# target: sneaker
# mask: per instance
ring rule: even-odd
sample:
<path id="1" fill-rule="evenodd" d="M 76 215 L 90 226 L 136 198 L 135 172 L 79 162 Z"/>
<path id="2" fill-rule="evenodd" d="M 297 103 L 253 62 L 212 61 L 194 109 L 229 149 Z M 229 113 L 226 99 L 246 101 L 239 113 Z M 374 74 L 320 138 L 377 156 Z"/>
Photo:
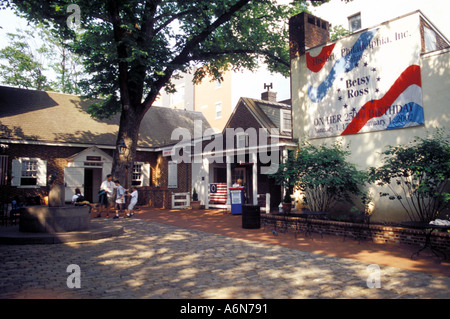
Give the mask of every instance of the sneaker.
<path id="1" fill-rule="evenodd" d="M 132 216 L 130 214 L 126 214 L 127 219 L 128 218 Z"/>
<path id="2" fill-rule="evenodd" d="M 112 218 L 115 219 L 119 219 L 119 217 L 120 216 L 116 215 Z"/>
<path id="3" fill-rule="evenodd" d="M 130 217 L 133 217 L 134 215 L 134 213 L 131 213 Z"/>

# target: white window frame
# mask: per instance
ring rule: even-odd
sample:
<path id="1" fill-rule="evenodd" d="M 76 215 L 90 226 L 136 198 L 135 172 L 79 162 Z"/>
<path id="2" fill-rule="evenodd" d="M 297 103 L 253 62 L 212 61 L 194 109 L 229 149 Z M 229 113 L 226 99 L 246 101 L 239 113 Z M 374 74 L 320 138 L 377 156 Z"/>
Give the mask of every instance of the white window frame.
<path id="1" fill-rule="evenodd" d="M 244 132 L 238 132 L 240 133 L 236 133 L 236 149 L 245 148 L 249 146 L 249 134 Z"/>
<path id="2" fill-rule="evenodd" d="M 352 33 L 357 31 L 361 29 L 362 27 L 361 11 L 352 15 L 347 18 L 348 20 L 349 31 Z M 352 26 L 352 19 L 359 17 L 360 24 L 359 28 L 353 29 Z"/>
<path id="3" fill-rule="evenodd" d="M 22 158 L 14 159 L 13 161 L 11 186 L 15 186 L 19 188 L 38 188 L 47 186 L 47 161 L 38 158 L 20 157 Z M 22 178 L 31 178 L 28 176 L 23 176 L 23 168 L 24 162 L 34 161 L 37 162 L 36 175 L 36 185 L 22 185 Z"/>
<path id="4" fill-rule="evenodd" d="M 140 181 L 140 185 L 132 185 L 136 187 L 150 186 L 151 176 L 150 178 L 151 173 L 150 164 L 147 164 L 143 162 L 135 162 L 133 166 L 132 179 L 132 184 L 136 181 Z M 139 166 L 140 171 L 139 176 L 140 174 L 140 179 L 135 179 L 134 177 L 135 173 L 134 170 L 135 166 Z"/>
<path id="5" fill-rule="evenodd" d="M 281 109 L 280 112 L 280 130 L 283 132 L 291 132 L 292 130 L 292 115 L 290 111 L 290 110 Z M 284 119 L 284 115 L 287 114 L 290 116 L 291 124 L 291 126 L 287 127 L 285 127 Z"/>
<path id="6" fill-rule="evenodd" d="M 219 119 L 222 118 L 223 106 L 222 102 L 220 101 L 221 102 L 216 102 L 215 105 L 215 119 Z M 220 106 L 220 116 L 218 116 L 218 109 Z"/>

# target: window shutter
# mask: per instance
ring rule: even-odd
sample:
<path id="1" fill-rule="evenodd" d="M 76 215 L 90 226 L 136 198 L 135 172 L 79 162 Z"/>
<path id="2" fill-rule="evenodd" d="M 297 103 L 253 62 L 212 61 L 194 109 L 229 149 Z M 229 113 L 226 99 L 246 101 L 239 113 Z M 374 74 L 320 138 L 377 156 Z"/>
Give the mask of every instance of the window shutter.
<path id="1" fill-rule="evenodd" d="M 21 160 L 13 159 L 12 162 L 12 171 L 11 182 L 11 186 L 20 186 L 21 176 L 22 172 L 22 165 Z"/>
<path id="2" fill-rule="evenodd" d="M 175 161 L 170 161 L 168 164 L 168 188 L 177 188 L 177 175 L 178 169 L 177 162 Z"/>
<path id="3" fill-rule="evenodd" d="M 47 185 L 47 161 L 45 160 L 38 159 L 38 163 L 37 180 L 37 185 L 42 187 Z"/>
<path id="4" fill-rule="evenodd" d="M 151 173 L 150 164 L 144 164 L 141 166 L 142 172 L 142 186 L 150 186 L 150 181 Z"/>

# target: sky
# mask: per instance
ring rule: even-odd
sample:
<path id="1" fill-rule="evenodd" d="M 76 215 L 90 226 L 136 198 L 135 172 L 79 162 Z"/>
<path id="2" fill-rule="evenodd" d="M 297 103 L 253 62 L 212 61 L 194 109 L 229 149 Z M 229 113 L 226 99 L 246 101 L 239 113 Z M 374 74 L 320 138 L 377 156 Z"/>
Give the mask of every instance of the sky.
<path id="1" fill-rule="evenodd" d="M 319 7 L 311 7 L 310 9 L 315 15 L 328 21 L 334 25 L 341 24 L 347 28 L 347 17 L 352 14 L 361 11 L 363 28 L 371 27 L 377 24 L 416 10 L 420 9 L 439 30 L 448 38 L 450 38 L 450 23 L 448 23 L 448 14 L 450 11 L 450 0 L 379 0 L 375 1 L 367 0 L 354 0 L 348 3 L 341 0 L 330 0 L 332 1 Z M 27 21 L 18 17 L 10 10 L 0 10 L 0 48 L 6 46 L 7 42 L 6 34 L 9 32 L 15 32 L 17 27 L 23 29 L 27 28 Z M 290 93 L 289 80 L 279 75 L 271 75 L 267 73 L 267 76 L 263 76 L 265 82 L 276 82 L 274 90 L 278 92 L 278 98 L 281 100 L 290 98 Z M 241 96 L 245 96 L 258 98 L 262 92 L 259 84 L 253 87 L 250 93 L 247 87 L 243 87 Z M 293 0 L 278 0 L 279 3 L 288 3 Z M 35 43 L 38 47 L 39 42 Z"/>

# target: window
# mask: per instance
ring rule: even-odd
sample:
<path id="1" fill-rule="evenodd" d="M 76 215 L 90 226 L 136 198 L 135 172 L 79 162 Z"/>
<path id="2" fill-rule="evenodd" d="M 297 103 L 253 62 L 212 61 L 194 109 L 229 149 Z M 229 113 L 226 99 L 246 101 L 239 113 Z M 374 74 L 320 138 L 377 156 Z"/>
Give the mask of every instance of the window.
<path id="1" fill-rule="evenodd" d="M 177 162 L 175 161 L 170 161 L 168 164 L 168 188 L 177 188 L 177 177 L 178 169 Z"/>
<path id="2" fill-rule="evenodd" d="M 142 172 L 142 168 L 143 164 L 137 163 L 136 162 L 133 166 L 132 181 L 132 185 L 135 186 L 142 186 L 142 179 L 143 175 Z"/>
<path id="3" fill-rule="evenodd" d="M 358 13 L 349 17 L 348 16 L 349 28 L 350 32 L 354 32 L 360 29 L 361 29 L 361 13 Z"/>
<path id="4" fill-rule="evenodd" d="M 249 135 L 245 133 L 237 133 L 236 136 L 236 147 L 239 148 L 244 148 L 249 146 Z"/>
<path id="5" fill-rule="evenodd" d="M 150 186 L 150 164 L 146 164 L 142 162 L 137 162 L 133 164 L 132 181 L 132 185 L 135 186 Z"/>
<path id="6" fill-rule="evenodd" d="M 287 132 L 290 132 L 292 129 L 292 116 L 290 110 L 280 110 L 281 114 L 280 113 L 281 127 L 280 125 L 281 131 Z"/>
<path id="7" fill-rule="evenodd" d="M 28 186 L 37 185 L 37 180 L 38 164 L 37 160 L 25 160 L 23 161 L 22 162 L 22 169 L 21 180 L 20 184 L 23 186 Z"/>
<path id="8" fill-rule="evenodd" d="M 12 164 L 12 173 L 11 186 L 32 187 L 39 187 L 47 185 L 47 161 L 36 158 L 20 158 L 18 159 L 13 159 Z"/>
<path id="9" fill-rule="evenodd" d="M 219 102 L 215 104 L 216 108 L 216 119 L 220 119 L 222 116 L 222 102 Z"/>
<path id="10" fill-rule="evenodd" d="M 425 48 L 425 52 L 428 52 L 433 51 L 437 49 L 436 34 L 434 31 L 424 26 L 424 30 Z"/>

